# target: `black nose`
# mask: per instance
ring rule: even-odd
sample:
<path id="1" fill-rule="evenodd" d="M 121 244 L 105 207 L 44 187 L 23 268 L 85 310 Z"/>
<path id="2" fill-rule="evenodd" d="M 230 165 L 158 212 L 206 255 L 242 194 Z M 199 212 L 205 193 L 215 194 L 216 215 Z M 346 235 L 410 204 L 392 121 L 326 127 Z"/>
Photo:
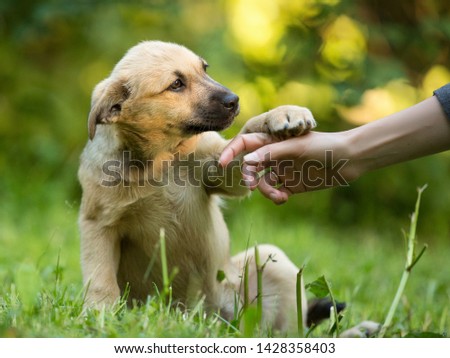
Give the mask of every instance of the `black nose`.
<path id="1" fill-rule="evenodd" d="M 239 101 L 239 97 L 233 93 L 229 93 L 222 98 L 221 102 L 226 109 L 231 111 L 236 109 L 238 105 Z"/>

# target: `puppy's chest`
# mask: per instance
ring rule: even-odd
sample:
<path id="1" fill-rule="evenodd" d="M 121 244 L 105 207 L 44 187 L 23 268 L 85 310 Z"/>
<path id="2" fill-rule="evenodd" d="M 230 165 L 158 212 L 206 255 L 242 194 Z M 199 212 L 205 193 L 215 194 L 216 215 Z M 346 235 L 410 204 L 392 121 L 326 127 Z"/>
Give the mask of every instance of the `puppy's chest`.
<path id="1" fill-rule="evenodd" d="M 203 237 L 209 236 L 213 235 L 211 220 L 212 220 L 210 211 L 214 203 L 205 195 L 192 188 L 171 187 L 161 188 L 158 192 L 138 200 L 129 206 L 122 217 L 122 221 L 125 229 L 124 236 L 144 246 L 153 246 L 160 238 L 160 230 L 164 229 L 168 238 L 183 245 L 187 242 L 192 242 L 192 237 L 199 241 Z"/>

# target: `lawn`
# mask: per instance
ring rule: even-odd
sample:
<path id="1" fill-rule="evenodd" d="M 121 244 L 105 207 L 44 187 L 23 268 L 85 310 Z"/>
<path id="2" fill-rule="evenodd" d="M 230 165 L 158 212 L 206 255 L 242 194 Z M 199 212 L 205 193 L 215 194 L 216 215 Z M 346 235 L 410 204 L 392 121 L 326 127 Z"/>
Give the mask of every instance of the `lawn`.
<path id="1" fill-rule="evenodd" d="M 0 279 L 2 283 L 0 295 L 0 337 L 237 337 L 245 335 L 214 316 L 205 316 L 201 305 L 186 313 L 170 308 L 158 297 L 149 298 L 145 305 L 133 308 L 118 307 L 110 311 L 82 313 L 83 294 L 79 261 L 79 246 L 77 224 L 78 202 L 66 201 L 66 192 L 56 186 L 51 188 L 43 184 L 39 194 L 22 192 L 20 197 L 6 197 L 1 210 L 1 224 Z M 411 211 L 404 213 L 404 221 L 393 227 L 382 226 L 369 228 L 338 227 L 332 223 L 315 222 L 311 217 L 296 217 L 295 213 L 285 216 L 279 214 L 291 212 L 301 197 L 295 198 L 283 208 L 269 205 L 256 192 L 250 199 L 230 201 L 224 210 L 232 237 L 232 253 L 245 249 L 247 244 L 270 243 L 280 246 L 297 265 L 305 264 L 304 277 L 307 283 L 323 275 L 331 282 L 334 296 L 348 305 L 340 325 L 343 330 L 366 319 L 383 322 L 396 291 L 404 267 L 406 253 L 402 229 L 408 231 L 409 215 L 414 210 L 415 192 L 411 196 Z M 449 331 L 450 286 L 447 271 L 442 268 L 447 266 L 450 249 L 443 241 L 430 238 L 428 249 L 413 271 L 386 337 L 402 337 L 410 333 L 418 334 L 426 332 L 447 336 Z M 328 323 L 324 322 L 310 335 L 328 337 Z M 418 250 L 427 241 L 427 237 L 419 237 Z M 260 330 L 256 335 L 266 337 L 273 333 Z"/>

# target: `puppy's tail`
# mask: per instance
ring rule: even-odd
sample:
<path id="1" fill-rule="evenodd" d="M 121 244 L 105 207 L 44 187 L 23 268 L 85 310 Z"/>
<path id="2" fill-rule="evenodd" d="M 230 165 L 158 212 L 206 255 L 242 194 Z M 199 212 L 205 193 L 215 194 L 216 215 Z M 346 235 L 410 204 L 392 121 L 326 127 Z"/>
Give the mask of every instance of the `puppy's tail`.
<path id="1" fill-rule="evenodd" d="M 318 325 L 322 321 L 330 317 L 330 310 L 333 305 L 332 301 L 328 298 L 323 298 L 319 299 L 313 299 L 308 302 L 307 321 L 307 326 L 310 327 L 313 325 Z M 338 313 L 344 310 L 346 306 L 345 303 L 336 302 L 336 306 Z"/>

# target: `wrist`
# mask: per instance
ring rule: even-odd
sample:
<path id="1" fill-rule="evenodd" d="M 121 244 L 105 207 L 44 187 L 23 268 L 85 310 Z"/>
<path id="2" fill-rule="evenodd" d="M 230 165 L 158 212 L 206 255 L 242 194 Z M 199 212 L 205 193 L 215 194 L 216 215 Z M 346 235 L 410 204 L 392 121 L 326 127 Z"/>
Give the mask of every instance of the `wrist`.
<path id="1" fill-rule="evenodd" d="M 361 127 L 358 127 L 353 129 L 340 133 L 342 138 L 342 150 L 344 154 L 343 159 L 348 160 L 344 172 L 346 179 L 350 182 L 356 180 L 367 172 L 371 170 L 370 165 L 370 161 L 368 161 L 365 154 L 368 150 L 367 143 L 364 139 Z"/>

